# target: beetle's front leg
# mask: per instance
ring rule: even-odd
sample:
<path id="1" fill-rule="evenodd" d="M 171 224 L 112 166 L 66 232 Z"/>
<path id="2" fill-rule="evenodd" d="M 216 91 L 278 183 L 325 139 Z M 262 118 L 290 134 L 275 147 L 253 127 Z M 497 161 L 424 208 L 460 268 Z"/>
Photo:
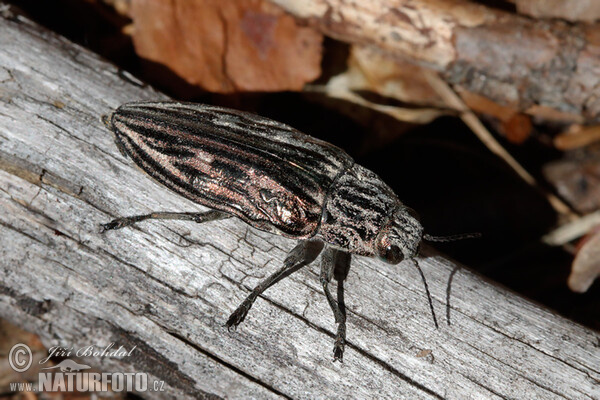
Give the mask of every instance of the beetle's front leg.
<path id="1" fill-rule="evenodd" d="M 294 272 L 309 264 L 317 258 L 323 247 L 323 242 L 319 241 L 303 241 L 294 248 L 288 255 L 284 262 L 284 266 L 279 270 L 258 284 L 248 296 L 241 304 L 231 315 L 225 325 L 229 329 L 237 327 L 245 318 L 249 310 L 257 297 L 267 289 Z"/>
<path id="2" fill-rule="evenodd" d="M 346 339 L 346 312 L 345 308 L 343 282 L 347 275 L 349 269 L 351 257 L 349 253 L 341 251 L 329 247 L 325 249 L 322 258 L 320 280 L 326 297 L 334 315 L 336 323 L 338 324 L 334 347 L 334 361 L 338 360 L 343 361 L 343 355 Z M 334 299 L 329 289 L 329 284 L 334 274 L 338 282 L 337 303 Z"/>
<path id="3" fill-rule="evenodd" d="M 213 210 L 201 213 L 183 212 L 156 212 L 148 214 L 118 218 L 108 223 L 101 225 L 101 231 L 104 232 L 108 230 L 114 230 L 129 226 L 137 222 L 149 219 L 187 220 L 201 223 L 224 219 L 232 217 L 232 215 L 220 211 Z"/>

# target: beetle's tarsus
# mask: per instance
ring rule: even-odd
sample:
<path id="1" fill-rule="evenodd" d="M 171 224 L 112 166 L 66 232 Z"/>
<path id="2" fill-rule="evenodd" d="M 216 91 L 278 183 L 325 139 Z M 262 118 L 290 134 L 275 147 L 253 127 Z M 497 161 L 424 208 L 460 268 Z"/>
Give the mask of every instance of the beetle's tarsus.
<path id="1" fill-rule="evenodd" d="M 231 217 L 231 215 L 217 210 L 213 210 L 200 213 L 178 212 L 155 212 L 148 214 L 117 218 L 110 222 L 101 225 L 101 233 L 106 231 L 120 229 L 132 225 L 137 222 L 150 219 L 175 220 L 186 220 L 200 223 L 229 218 Z"/>
<path id="2" fill-rule="evenodd" d="M 120 218 L 113 220 L 110 222 L 105 224 L 101 224 L 101 233 L 103 233 L 109 230 L 116 230 L 130 225 L 133 224 L 133 221 L 128 221 L 128 218 Z"/>
<path id="3" fill-rule="evenodd" d="M 101 232 L 103 233 L 109 230 L 115 230 L 123 228 L 131 225 L 135 223 L 148 218 L 148 215 L 138 215 L 136 216 L 124 217 L 118 218 L 113 220 L 108 223 L 101 225 Z"/>
<path id="4" fill-rule="evenodd" d="M 345 340 L 340 337 L 337 337 L 334 346 L 334 360 L 332 361 L 338 361 L 343 364 L 343 356 L 345 344 Z"/>
<path id="5" fill-rule="evenodd" d="M 230 316 L 225 325 L 231 332 L 232 328 L 235 331 L 237 327 L 240 323 L 244 321 L 251 306 L 253 302 L 249 302 L 247 298 Z"/>
<path id="6" fill-rule="evenodd" d="M 100 224 L 99 232 L 101 233 L 101 234 L 106 232 L 106 231 L 114 229 L 114 228 L 111 223 L 108 223 L 104 224 Z"/>
<path id="7" fill-rule="evenodd" d="M 346 329 L 345 316 L 344 321 L 338 324 L 338 328 L 334 345 L 334 360 L 339 360 L 341 363 L 343 360 L 343 355 L 345 347 L 346 341 Z"/>
<path id="8" fill-rule="evenodd" d="M 351 258 L 350 254 L 328 246 L 324 251 L 322 257 L 320 279 L 325 295 L 334 315 L 336 324 L 338 324 L 334 347 L 334 361 L 343 361 L 343 354 L 346 341 L 346 317 L 343 288 L 343 282 L 347 275 L 350 265 Z M 337 301 L 333 298 L 329 288 L 329 284 L 334 275 L 338 282 Z"/>

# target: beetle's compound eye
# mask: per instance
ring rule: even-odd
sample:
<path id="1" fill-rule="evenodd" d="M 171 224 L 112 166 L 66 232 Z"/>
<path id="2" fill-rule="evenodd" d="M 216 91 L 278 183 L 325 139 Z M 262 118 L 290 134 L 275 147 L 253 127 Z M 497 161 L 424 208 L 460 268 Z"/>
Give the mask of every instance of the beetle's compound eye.
<path id="1" fill-rule="evenodd" d="M 399 247 L 394 245 L 388 245 L 381 249 L 379 256 L 386 262 L 390 264 L 397 264 L 403 260 L 403 256 L 401 251 Z"/>
<path id="2" fill-rule="evenodd" d="M 380 231 L 376 243 L 376 253 L 378 257 L 387 263 L 392 264 L 397 264 L 403 260 L 404 256 L 399 246 L 394 243 L 390 236 L 390 226 L 388 225 Z"/>

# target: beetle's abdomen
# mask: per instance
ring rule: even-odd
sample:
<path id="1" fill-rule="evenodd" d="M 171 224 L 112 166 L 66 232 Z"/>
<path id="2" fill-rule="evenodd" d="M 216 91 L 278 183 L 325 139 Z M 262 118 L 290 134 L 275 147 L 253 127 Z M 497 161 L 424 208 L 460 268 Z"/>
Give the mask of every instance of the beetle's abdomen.
<path id="1" fill-rule="evenodd" d="M 356 254 L 370 256 L 375 255 L 375 241 L 378 234 L 400 202 L 394 192 L 373 172 L 357 164 L 356 164 L 335 182 L 331 189 L 325 207 L 322 221 L 318 234 L 322 240 L 336 247 Z"/>
<path id="2" fill-rule="evenodd" d="M 321 219 L 326 193 L 336 176 L 354 162 L 345 152 L 331 144 L 315 139 L 283 124 L 255 115 L 238 111 L 205 105 L 182 103 L 132 103 L 119 107 L 110 119 L 119 145 L 139 166 L 158 181 L 191 200 L 206 206 L 233 214 L 256 228 L 294 238 L 307 238 L 314 235 Z"/>

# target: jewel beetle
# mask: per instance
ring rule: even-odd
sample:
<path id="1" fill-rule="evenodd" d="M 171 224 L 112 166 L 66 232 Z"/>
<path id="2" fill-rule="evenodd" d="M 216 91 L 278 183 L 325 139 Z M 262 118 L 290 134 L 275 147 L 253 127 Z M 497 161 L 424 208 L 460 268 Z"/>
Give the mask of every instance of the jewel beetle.
<path id="1" fill-rule="evenodd" d="M 136 102 L 121 105 L 104 122 L 113 131 L 118 148 L 154 179 L 186 198 L 211 209 L 202 213 L 159 212 L 116 219 L 103 225 L 103 231 L 122 228 L 146 219 L 176 219 L 203 222 L 235 217 L 257 229 L 301 241 L 285 259 L 283 267 L 260 283 L 231 315 L 225 325 L 232 329 L 243 321 L 255 300 L 264 290 L 315 260 L 322 252 L 320 280 L 327 300 L 334 314 L 337 330 L 334 347 L 334 360 L 342 360 L 346 337 L 346 317 L 343 282 L 348 272 L 352 255 L 378 257 L 389 264 L 397 264 L 404 259 L 415 260 L 422 240 L 441 241 L 461 239 L 473 235 L 460 235 L 445 238 L 425 234 L 415 212 L 401 202 L 391 188 L 374 173 L 356 163 L 346 152 L 327 142 L 311 137 L 285 124 L 250 113 L 209 105 L 179 102 Z M 334 277 L 337 281 L 337 299 L 333 297 L 329 285 Z M 429 296 L 424 274 L 419 270 Z M 431 310 L 437 327 L 430 298 Z"/>

